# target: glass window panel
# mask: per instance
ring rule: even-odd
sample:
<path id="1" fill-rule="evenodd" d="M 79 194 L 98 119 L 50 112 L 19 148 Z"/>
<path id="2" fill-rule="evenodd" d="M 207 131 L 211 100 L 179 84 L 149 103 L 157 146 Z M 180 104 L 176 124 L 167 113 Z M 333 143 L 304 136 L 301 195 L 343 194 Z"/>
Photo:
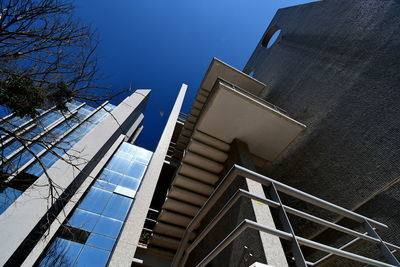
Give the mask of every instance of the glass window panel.
<path id="1" fill-rule="evenodd" d="M 140 181 L 136 179 L 131 178 L 127 176 L 124 176 L 124 177 L 119 184 L 121 186 L 131 189 L 135 190 L 139 187 Z"/>
<path id="2" fill-rule="evenodd" d="M 145 166 L 141 164 L 136 162 L 132 162 L 132 164 L 128 167 L 130 168 L 124 169 L 124 173 L 129 176 L 136 178 L 140 180 L 143 176 L 146 167 Z"/>
<path id="3" fill-rule="evenodd" d="M 132 199 L 127 197 L 122 196 L 117 194 L 113 194 L 110 201 L 108 203 L 103 213 L 103 215 L 123 221 L 124 221 L 132 202 Z"/>
<path id="4" fill-rule="evenodd" d="M 114 156 L 111 160 L 107 165 L 106 168 L 112 170 L 114 170 L 118 172 L 122 172 L 128 168 L 129 168 L 130 162 L 131 161 L 118 157 Z"/>
<path id="5" fill-rule="evenodd" d="M 108 258 L 110 254 L 110 252 L 105 250 L 95 248 L 88 246 L 84 246 L 81 253 L 78 258 L 75 265 L 73 266 L 80 267 L 91 267 L 95 266 L 97 267 L 106 266 Z"/>
<path id="6" fill-rule="evenodd" d="M 96 180 L 95 184 L 93 186 L 101 189 L 113 192 L 116 187 L 116 185 L 108 183 L 108 182 L 100 180 Z"/>
<path id="7" fill-rule="evenodd" d="M 48 168 L 54 164 L 58 159 L 58 157 L 52 153 L 51 152 L 47 152 L 41 157 L 40 158 L 41 160 L 47 168 Z"/>
<path id="8" fill-rule="evenodd" d="M 133 154 L 129 154 L 121 151 L 118 151 L 113 155 L 117 157 L 126 159 L 130 161 L 133 160 L 134 155 Z"/>
<path id="9" fill-rule="evenodd" d="M 21 147 L 22 147 L 22 144 L 18 141 L 14 141 L 10 143 L 8 144 L 10 145 L 8 145 L 3 149 L 2 154 L 3 157 L 6 157 L 10 155 L 15 151 Z"/>
<path id="10" fill-rule="evenodd" d="M 107 112 L 111 112 L 116 106 L 110 103 L 109 103 L 107 104 L 106 104 L 104 108 Z"/>
<path id="11" fill-rule="evenodd" d="M 33 158 L 32 154 L 28 151 L 26 150 L 16 156 L 12 159 L 12 167 L 16 170 L 21 167 L 31 159 Z"/>
<path id="12" fill-rule="evenodd" d="M 22 193 L 22 191 L 13 188 L 7 187 L 9 188 L 5 188 L 0 194 L 0 214 L 2 214 Z"/>
<path id="13" fill-rule="evenodd" d="M 76 259 L 83 246 L 82 244 L 67 240 L 58 238 L 52 244 L 46 252 L 45 256 L 42 260 L 39 265 L 41 267 L 66 266 L 73 266 Z"/>
<path id="14" fill-rule="evenodd" d="M 112 194 L 112 193 L 107 191 L 96 188 L 91 188 L 87 195 L 86 195 L 84 199 L 79 206 L 80 208 L 91 211 L 96 213 L 101 214 L 104 208 L 107 204 Z"/>
<path id="15" fill-rule="evenodd" d="M 110 218 L 102 216 L 101 216 L 98 222 L 93 230 L 93 232 L 104 235 L 114 238 L 116 238 L 118 235 L 122 226 L 122 222 L 115 219 Z"/>
<path id="16" fill-rule="evenodd" d="M 44 149 L 42 145 L 39 143 L 37 143 L 31 146 L 30 147 L 31 150 L 36 154 L 37 154 L 43 150 Z"/>
<path id="17" fill-rule="evenodd" d="M 135 160 L 136 160 L 141 163 L 148 165 L 149 162 L 151 158 L 152 154 L 152 152 L 146 150 L 141 148 L 138 148 L 138 149 L 135 156 Z"/>
<path id="18" fill-rule="evenodd" d="M 137 149 L 137 147 L 128 143 L 125 142 L 123 143 L 122 144 L 118 150 L 119 151 L 124 152 L 130 154 L 135 154 Z"/>
<path id="19" fill-rule="evenodd" d="M 44 173 L 43 169 L 38 162 L 35 162 L 34 164 L 29 167 L 26 171 L 28 173 L 36 176 L 40 176 Z"/>
<path id="20" fill-rule="evenodd" d="M 117 184 L 119 184 L 122 179 L 123 179 L 124 175 L 122 174 L 117 173 L 106 169 L 105 168 L 99 178 L 100 179 L 106 181 L 110 183 Z"/>
<path id="21" fill-rule="evenodd" d="M 112 250 L 113 247 L 115 242 L 115 239 L 93 233 L 91 233 L 86 243 L 87 244 L 100 248 L 102 248 L 108 250 Z"/>
<path id="22" fill-rule="evenodd" d="M 71 217 L 68 222 L 68 225 L 85 230 L 91 232 L 96 224 L 100 217 L 99 215 L 79 209 L 76 209 Z"/>

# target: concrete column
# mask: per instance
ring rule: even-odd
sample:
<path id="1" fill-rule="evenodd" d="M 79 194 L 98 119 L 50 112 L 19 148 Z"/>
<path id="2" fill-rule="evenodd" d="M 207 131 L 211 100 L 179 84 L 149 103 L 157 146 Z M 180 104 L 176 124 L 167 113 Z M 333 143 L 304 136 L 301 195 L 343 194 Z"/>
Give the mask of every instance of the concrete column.
<path id="1" fill-rule="evenodd" d="M 212 266 L 248 266 L 255 262 L 260 262 L 275 266 L 288 266 L 284 252 L 279 238 L 252 229 L 248 229 L 240 235 L 212 261 Z M 187 266 L 193 266 L 197 264 L 232 231 L 238 225 L 245 219 L 252 220 L 270 227 L 275 228 L 274 222 L 269 207 L 261 203 L 247 199 L 242 198 L 237 201 L 201 242 L 191 254 L 188 259 Z M 240 189 L 246 190 L 261 197 L 265 197 L 262 185 L 244 177 L 237 177 L 226 190 L 204 218 L 198 230 L 199 233 L 204 229 L 233 195 Z M 221 178 L 225 176 L 235 163 L 251 170 L 256 171 L 252 158 L 248 148 L 247 144 L 239 140 L 235 140 L 229 145 L 231 146 L 228 158 L 225 163 L 225 167 L 220 176 Z"/>
<path id="2" fill-rule="evenodd" d="M 187 89 L 187 85 L 183 84 L 178 95 L 162 135 L 146 172 L 136 196 L 130 212 L 128 215 L 121 233 L 109 262 L 109 266 L 128 267 L 132 264 L 146 217 L 157 183 L 168 149 L 184 98 Z"/>
<path id="3" fill-rule="evenodd" d="M 258 232 L 261 246 L 268 264 L 274 266 L 288 266 L 283 248 L 279 238 L 275 236 L 261 232 Z M 236 158 L 236 163 L 251 170 L 256 171 L 256 169 L 249 150 L 247 144 L 239 140 L 234 140 L 231 145 L 231 155 Z M 257 201 L 251 200 L 250 205 L 242 208 L 248 208 L 253 210 L 255 218 L 255 221 L 271 228 L 276 228 L 272 216 L 271 212 L 268 206 Z M 245 182 L 249 192 L 265 198 L 265 194 L 261 184 L 249 179 L 245 178 Z M 251 245 L 252 241 L 248 240 Z"/>

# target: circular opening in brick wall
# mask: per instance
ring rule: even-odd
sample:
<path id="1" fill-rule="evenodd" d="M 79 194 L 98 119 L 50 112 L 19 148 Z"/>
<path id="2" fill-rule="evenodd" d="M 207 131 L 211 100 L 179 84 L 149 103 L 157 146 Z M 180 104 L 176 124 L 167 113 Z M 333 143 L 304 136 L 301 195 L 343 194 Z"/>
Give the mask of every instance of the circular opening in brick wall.
<path id="1" fill-rule="evenodd" d="M 261 44 L 263 47 L 270 48 L 278 39 L 280 35 L 281 31 L 278 26 L 272 26 L 267 32 L 262 40 Z"/>

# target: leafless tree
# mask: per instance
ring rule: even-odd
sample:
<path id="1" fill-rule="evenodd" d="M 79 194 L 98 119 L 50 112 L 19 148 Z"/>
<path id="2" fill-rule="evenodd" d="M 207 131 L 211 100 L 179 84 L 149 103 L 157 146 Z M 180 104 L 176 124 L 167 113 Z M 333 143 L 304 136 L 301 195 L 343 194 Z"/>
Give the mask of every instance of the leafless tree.
<path id="1" fill-rule="evenodd" d="M 50 131 L 44 135 L 40 135 L 40 129 L 46 129 L 36 117 L 45 109 L 51 107 L 54 111 L 61 112 L 63 116 L 68 117 L 67 121 L 71 123 L 76 119 L 67 109 L 66 103 L 74 99 L 99 104 L 103 102 L 126 92 L 125 90 L 115 91 L 110 88 L 99 86 L 101 81 L 98 74 L 97 59 L 95 53 L 98 43 L 95 32 L 89 26 L 85 25 L 73 15 L 74 7 L 69 0 L 0 0 L 0 105 L 10 109 L 17 116 L 27 116 L 33 118 L 33 122 L 22 127 L 7 121 L 0 121 L 0 191 L 16 183 L 17 187 L 26 188 L 34 183 L 36 178 L 26 174 L 23 167 L 26 163 L 22 161 L 22 151 L 12 159 L 3 152 L 13 143 L 23 151 L 31 156 L 43 170 L 48 179 L 49 195 L 49 208 L 65 188 L 60 188 L 48 174 L 46 165 L 41 156 L 45 153 L 50 153 L 59 159 L 73 164 L 77 153 L 71 153 L 70 146 L 58 134 L 54 134 Z M 36 135 L 31 135 L 32 129 L 39 129 Z M 80 166 L 74 165 L 75 169 L 80 170 Z M 38 150 L 42 150 L 42 154 L 38 154 Z M 30 124 L 34 128 L 27 128 Z"/>

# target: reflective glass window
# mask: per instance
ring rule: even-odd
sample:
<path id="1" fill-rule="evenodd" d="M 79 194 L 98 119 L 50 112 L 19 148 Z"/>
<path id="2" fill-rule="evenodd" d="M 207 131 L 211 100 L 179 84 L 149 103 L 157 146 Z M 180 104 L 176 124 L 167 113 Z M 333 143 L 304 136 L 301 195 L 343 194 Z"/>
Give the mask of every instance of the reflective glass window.
<path id="1" fill-rule="evenodd" d="M 112 194 L 112 193 L 107 191 L 92 187 L 79 206 L 80 208 L 91 211 L 96 213 L 101 214 L 103 210 L 107 204 Z"/>
<path id="2" fill-rule="evenodd" d="M 21 167 L 31 159 L 33 158 L 32 154 L 28 151 L 26 150 L 24 151 L 13 158 L 11 162 L 12 162 L 13 169 L 14 171 Z"/>
<path id="3" fill-rule="evenodd" d="M 122 179 L 123 179 L 124 175 L 105 169 L 100 176 L 99 179 L 101 179 L 110 183 L 116 184 L 118 185 Z"/>
<path id="4" fill-rule="evenodd" d="M 93 186 L 101 189 L 113 192 L 115 190 L 116 186 L 116 185 L 109 183 L 105 181 L 99 180 L 97 180 L 94 184 Z"/>
<path id="5" fill-rule="evenodd" d="M 115 242 L 115 239 L 100 235 L 93 233 L 91 233 L 87 241 L 86 240 L 86 244 L 96 247 L 108 250 L 112 250 L 113 247 Z"/>
<path id="6" fill-rule="evenodd" d="M 99 215 L 86 211 L 80 209 L 76 209 L 71 217 L 68 222 L 68 225 L 88 231 L 92 231 L 93 229 L 100 217 Z"/>
<path id="7" fill-rule="evenodd" d="M 9 188 L 5 188 L 0 194 L 0 214 L 2 214 L 22 193 L 22 191 L 13 188 L 7 187 Z"/>
<path id="8" fill-rule="evenodd" d="M 75 242 L 59 238 L 57 238 L 52 244 L 48 250 L 47 249 L 46 255 L 42 260 L 39 265 L 41 267 L 66 266 L 73 266 L 73 265 L 83 246 L 82 244 Z"/>
<path id="9" fill-rule="evenodd" d="M 33 152 L 36 154 L 37 154 L 43 150 L 44 148 L 42 144 L 40 143 L 35 143 L 37 144 L 32 144 L 34 145 L 30 146 L 30 148 L 32 151 Z"/>
<path id="10" fill-rule="evenodd" d="M 79 267 L 84 267 L 101 266 L 105 266 L 107 262 L 110 252 L 105 250 L 100 249 L 88 246 L 84 246 L 74 266 Z"/>
<path id="11" fill-rule="evenodd" d="M 118 151 L 123 152 L 129 154 L 135 154 L 136 150 L 138 149 L 137 147 L 132 145 L 128 143 L 124 143 L 126 142 L 122 143 L 119 149 L 118 150 Z"/>
<path id="12" fill-rule="evenodd" d="M 36 176 L 40 176 L 44 173 L 43 169 L 38 162 L 36 162 L 30 166 L 26 171 L 28 173 Z"/>
<path id="13" fill-rule="evenodd" d="M 124 221 L 129 209 L 133 199 L 116 194 L 113 194 L 111 198 L 103 212 L 103 215 L 123 221 Z"/>
<path id="14" fill-rule="evenodd" d="M 122 222 L 118 220 L 102 216 L 101 216 L 94 229 L 93 228 L 93 232 L 103 235 L 105 235 L 116 239 L 122 226 Z"/>
<path id="15" fill-rule="evenodd" d="M 114 155 L 115 156 L 121 158 L 123 158 L 127 160 L 133 160 L 134 155 L 133 154 L 129 154 L 118 150 Z"/>
<path id="16" fill-rule="evenodd" d="M 142 178 L 145 171 L 145 166 L 141 164 L 136 162 L 132 162 L 132 163 L 128 169 L 125 172 L 126 175 L 139 179 L 141 179 Z"/>
<path id="17" fill-rule="evenodd" d="M 135 190 L 139 187 L 140 181 L 136 179 L 128 177 L 129 176 L 124 176 L 124 177 L 119 184 L 121 186 L 131 189 Z"/>
<path id="18" fill-rule="evenodd" d="M 47 152 L 41 157 L 40 158 L 41 160 L 47 168 L 48 168 L 54 164 L 58 159 L 58 157 L 52 153 L 51 152 Z"/>
<path id="19" fill-rule="evenodd" d="M 136 153 L 135 156 L 135 160 L 147 165 L 149 162 L 151 158 L 152 154 L 152 152 L 146 150 L 141 148 L 138 148 Z"/>
<path id="20" fill-rule="evenodd" d="M 130 164 L 130 161 L 123 158 L 116 157 L 114 156 L 109 163 L 108 163 L 106 168 L 111 170 L 115 170 L 116 171 L 121 172 L 129 168 Z"/>

